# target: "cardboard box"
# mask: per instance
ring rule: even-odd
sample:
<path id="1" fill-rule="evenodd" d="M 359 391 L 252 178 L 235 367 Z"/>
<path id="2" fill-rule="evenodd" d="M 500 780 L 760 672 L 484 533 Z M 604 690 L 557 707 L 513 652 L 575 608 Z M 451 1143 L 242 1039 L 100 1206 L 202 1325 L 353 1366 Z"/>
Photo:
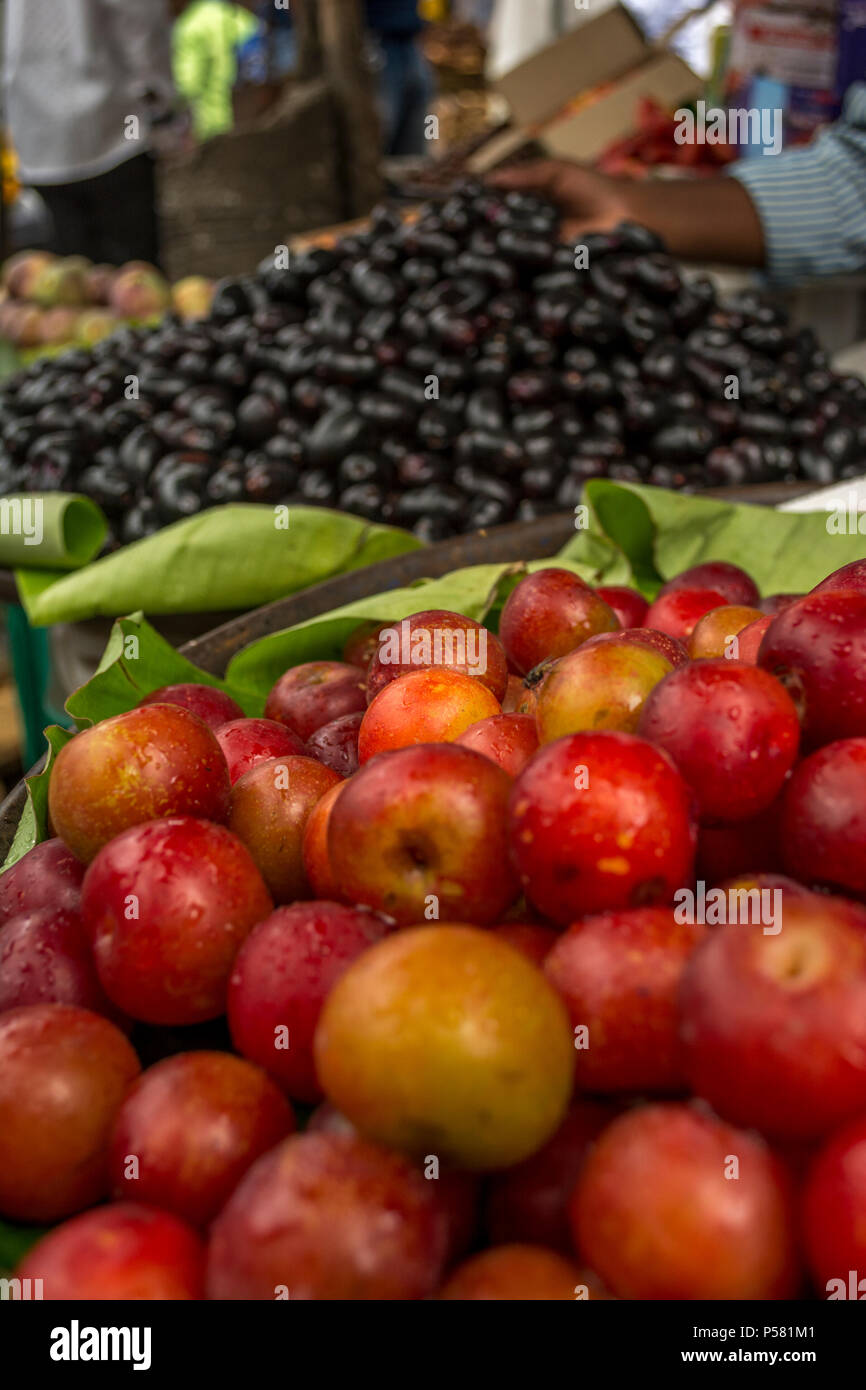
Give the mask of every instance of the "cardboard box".
<path id="1" fill-rule="evenodd" d="M 583 12 L 575 28 L 504 75 L 491 85 L 508 101 L 514 125 L 527 129 L 543 124 L 558 114 L 565 105 L 586 90 L 620 77 L 645 59 L 651 50 L 632 17 L 616 0 L 604 0 Z"/>
<path id="2" fill-rule="evenodd" d="M 699 96 L 702 89 L 701 81 L 682 59 L 670 52 L 650 59 L 618 81 L 612 89 L 575 114 L 553 122 L 543 132 L 540 142 L 548 153 L 556 157 L 590 161 L 599 157 L 612 141 L 634 130 L 636 105 L 641 96 L 652 96 L 663 106 L 674 110 Z"/>
<path id="3" fill-rule="evenodd" d="M 615 0 L 594 3 L 574 29 L 491 84 L 510 104 L 512 127 L 491 137 L 468 161 L 469 172 L 483 174 L 512 158 L 531 141 L 551 156 L 588 160 L 596 158 L 611 142 L 634 131 L 637 100 L 648 95 L 673 109 L 700 96 L 703 85 L 700 78 L 676 54 L 661 52 L 647 41 L 628 12 Z M 574 103 L 581 97 L 586 98 L 575 110 Z"/>

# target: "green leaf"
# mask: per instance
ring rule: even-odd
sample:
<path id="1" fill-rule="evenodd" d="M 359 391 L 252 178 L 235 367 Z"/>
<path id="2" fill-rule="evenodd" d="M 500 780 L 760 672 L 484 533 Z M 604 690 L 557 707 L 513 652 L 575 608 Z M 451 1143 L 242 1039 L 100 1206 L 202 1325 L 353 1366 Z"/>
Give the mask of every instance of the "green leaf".
<path id="1" fill-rule="evenodd" d="M 85 728 L 103 719 L 130 710 L 148 694 L 164 685 L 191 682 L 203 684 L 234 694 L 226 682 L 199 668 L 185 658 L 143 618 L 140 612 L 113 623 L 106 649 L 95 674 L 67 699 L 65 707 L 79 728 Z M 261 714 L 264 701 L 253 698 L 247 701 L 234 695 L 248 715 Z"/>
<path id="2" fill-rule="evenodd" d="M 640 498 L 623 487 L 604 480 L 592 480 L 586 490 L 587 502 L 592 508 L 601 531 L 626 560 L 630 568 L 632 582 L 645 593 L 657 591 L 662 581 L 656 568 L 654 552 L 656 529 L 650 510 Z M 591 542 L 597 539 L 593 531 L 586 535 Z M 618 564 L 618 555 L 611 560 Z"/>
<path id="3" fill-rule="evenodd" d="M 73 736 L 72 731 L 53 725 L 45 730 L 48 752 L 46 764 L 42 771 L 26 779 L 26 801 L 11 845 L 3 866 L 4 870 L 10 867 L 30 849 L 45 838 L 47 825 L 48 785 L 53 765 L 60 750 Z"/>
<path id="4" fill-rule="evenodd" d="M 29 620 L 35 626 L 84 620 L 98 616 L 116 617 L 137 609 L 153 614 L 184 613 L 253 609 L 338 574 L 420 547 L 419 540 L 404 530 L 370 523 L 344 513 L 312 507 L 292 507 L 288 513 L 288 528 L 278 527 L 275 507 L 243 504 L 217 507 L 167 527 L 152 536 L 122 548 L 76 572 L 52 580 L 44 571 L 18 571 L 19 592 Z"/>
<path id="5" fill-rule="evenodd" d="M 396 622 L 422 609 L 439 608 L 459 612 L 478 621 L 489 618 L 491 599 L 503 578 L 514 571 L 514 567 L 500 563 L 463 568 L 439 579 L 425 581 L 347 604 L 320 618 L 315 618 L 259 640 L 239 652 L 229 663 L 226 678 L 231 688 L 243 691 L 249 699 L 254 694 L 265 696 L 278 677 L 290 667 L 309 660 L 338 658 L 349 635 L 364 622 Z M 567 560 L 565 566 L 586 575 L 586 567 Z M 529 564 L 530 569 L 550 564 L 548 559 Z"/>
<path id="6" fill-rule="evenodd" d="M 0 500 L 2 519 L 0 526 L 0 566 L 7 568 L 27 567 L 24 573 L 34 572 L 34 586 L 57 581 L 58 572 L 71 570 L 86 564 L 99 552 L 107 534 L 107 521 L 101 509 L 89 498 L 75 494 L 48 493 L 23 496 L 13 495 Z M 23 533 L 22 519 L 28 520 L 29 536 Z"/>
<path id="7" fill-rule="evenodd" d="M 588 483 L 584 493 L 607 539 L 620 548 L 628 564 L 632 581 L 652 598 L 661 582 L 696 564 L 719 559 L 739 564 L 753 577 L 762 594 L 808 591 L 835 569 L 864 555 L 866 545 L 863 536 L 833 533 L 832 514 L 783 512 L 770 508 L 689 495 L 641 485 L 618 485 L 599 479 Z M 584 555 L 587 541 L 592 544 L 594 538 L 581 536 L 564 553 Z M 647 523 L 651 527 L 651 544 L 647 551 Z M 647 512 L 643 522 L 637 518 L 641 507 Z M 605 574 L 607 583 L 622 582 Z M 651 570 L 659 577 L 651 582 Z"/>
<path id="8" fill-rule="evenodd" d="M 48 1228 L 17 1225 L 0 1220 L 0 1275 L 5 1275 L 12 1272 L 26 1253 L 46 1232 Z"/>

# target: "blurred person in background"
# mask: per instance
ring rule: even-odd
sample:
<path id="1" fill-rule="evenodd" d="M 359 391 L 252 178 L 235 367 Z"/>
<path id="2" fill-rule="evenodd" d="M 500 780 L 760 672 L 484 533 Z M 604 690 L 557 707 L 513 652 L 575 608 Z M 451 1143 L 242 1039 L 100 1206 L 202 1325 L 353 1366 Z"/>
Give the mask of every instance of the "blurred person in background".
<path id="1" fill-rule="evenodd" d="M 387 156 L 423 155 L 428 149 L 425 133 L 425 119 L 430 115 L 435 86 L 432 70 L 424 54 L 420 40 L 425 26 L 418 0 L 363 0 L 362 11 L 369 40 L 372 61 L 378 84 L 383 133 L 383 153 Z M 249 6 L 259 18 L 258 28 L 244 39 L 238 50 L 239 74 L 243 81 L 260 82 L 282 78 L 294 70 L 297 59 L 296 35 L 293 29 L 291 10 L 275 10 L 272 0 L 249 0 Z"/>
<path id="2" fill-rule="evenodd" d="M 226 0 L 172 0 L 172 10 L 177 16 L 172 35 L 174 81 L 179 92 L 190 106 L 196 139 L 205 140 L 231 129 L 233 124 L 232 91 L 237 75 L 237 52 L 260 31 L 260 23 L 252 8 Z"/>
<path id="3" fill-rule="evenodd" d="M 295 71 L 297 64 L 297 40 L 291 9 L 276 9 L 273 0 L 247 0 L 256 18 L 252 30 L 247 32 L 239 46 L 237 54 L 239 80 L 258 84 L 281 80 Z"/>
<path id="4" fill-rule="evenodd" d="M 175 117 L 170 40 L 170 14 L 165 0 L 4 0 L 4 80 L 7 124 L 19 163 L 21 182 L 36 188 L 47 206 L 54 226 L 49 248 L 62 255 L 83 254 L 95 260 L 119 264 L 131 259 L 159 263 L 159 242 L 153 149 Z"/>
<path id="5" fill-rule="evenodd" d="M 418 0 L 365 0 L 365 16 L 372 43 L 374 63 L 379 76 L 380 98 L 383 126 L 383 151 L 386 156 L 422 156 L 428 148 L 425 132 L 425 121 L 430 112 L 435 90 L 434 78 L 420 41 L 425 22 L 419 12 Z"/>

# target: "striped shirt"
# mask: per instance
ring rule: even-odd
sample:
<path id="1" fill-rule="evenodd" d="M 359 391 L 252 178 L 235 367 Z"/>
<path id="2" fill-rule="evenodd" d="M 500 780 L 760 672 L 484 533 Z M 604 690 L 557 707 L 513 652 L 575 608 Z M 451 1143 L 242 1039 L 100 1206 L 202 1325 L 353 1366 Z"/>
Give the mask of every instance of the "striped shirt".
<path id="1" fill-rule="evenodd" d="M 866 272 L 866 82 L 858 82 L 849 87 L 841 118 L 817 136 L 812 144 L 771 156 L 742 160 L 730 172 L 743 184 L 755 205 L 764 230 L 767 275 L 776 286 L 798 284 L 815 277 Z"/>

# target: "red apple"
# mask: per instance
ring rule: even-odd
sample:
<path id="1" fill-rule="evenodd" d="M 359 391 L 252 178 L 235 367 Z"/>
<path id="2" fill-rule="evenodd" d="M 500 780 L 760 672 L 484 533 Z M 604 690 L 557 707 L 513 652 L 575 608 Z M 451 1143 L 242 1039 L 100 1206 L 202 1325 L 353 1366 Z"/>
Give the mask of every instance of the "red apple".
<path id="1" fill-rule="evenodd" d="M 81 915 L 92 942 L 98 974 L 109 998 L 130 1016 L 150 1023 L 187 1024 L 215 1018 L 225 1011 L 227 985 L 237 950 L 254 925 L 272 911 L 272 902 L 254 862 L 245 846 L 225 828 L 183 816 L 135 827 L 115 839 L 98 854 L 84 879 Z"/>
<path id="2" fill-rule="evenodd" d="M 51 1301 L 197 1301 L 204 1298 L 204 1246 L 195 1231 L 170 1213 L 130 1203 L 116 1203 L 83 1213 L 47 1233 L 26 1255 L 16 1271 L 19 1278 L 42 1279 L 44 1299 Z"/>
<path id="3" fill-rule="evenodd" d="M 262 1157 L 248 1172 L 213 1225 L 207 1267 L 208 1297 L 219 1300 L 403 1300 L 428 1298 L 439 1285 L 448 1249 L 448 1224 L 420 1170 L 402 1157 L 351 1134 L 319 1133 L 291 1137 Z"/>
<path id="4" fill-rule="evenodd" d="M 167 703 L 136 708 L 108 719 L 76 735 L 58 754 L 49 782 L 49 813 L 53 827 L 77 857 L 88 864 L 105 843 L 129 828 L 163 816 L 188 815 L 224 822 L 229 810 L 229 773 L 214 733 L 192 712 Z"/>
<path id="5" fill-rule="evenodd" d="M 629 586 L 597 586 L 596 592 L 614 612 L 623 629 L 642 626 L 649 606 L 647 601 L 639 591 Z"/>
<path id="6" fill-rule="evenodd" d="M 581 914 L 671 901 L 674 891 L 690 879 L 696 838 L 688 788 L 666 755 L 642 739 L 621 732 L 572 734 L 543 747 L 514 782 L 509 801 L 509 840 L 512 859 L 528 899 L 549 919 L 566 926 Z"/>
<path id="7" fill-rule="evenodd" d="M 661 593 L 650 606 L 645 618 L 646 627 L 659 630 L 678 640 L 687 641 L 698 621 L 712 609 L 727 605 L 726 596 L 715 590 L 704 588 L 676 588 L 665 593 Z"/>
<path id="8" fill-rule="evenodd" d="M 777 677 L 787 687 L 803 719 L 804 747 L 815 748 L 837 739 L 866 735 L 866 593 L 849 589 L 816 592 L 794 602 L 777 615 L 764 636 L 759 653 L 759 665 Z"/>
<path id="9" fill-rule="evenodd" d="M 650 907 L 610 912 L 575 922 L 560 938 L 545 961 L 544 972 L 565 1001 L 577 1038 L 582 1034 L 586 1045 L 577 1052 L 577 1083 L 580 1090 L 597 1093 L 626 1092 L 675 1092 L 685 1088 L 679 1036 L 678 994 L 687 961 L 706 931 L 699 923 L 679 921 L 672 908 Z"/>
<path id="10" fill-rule="evenodd" d="M 683 571 L 665 584 L 660 591 L 661 596 L 683 589 L 708 589 L 717 591 L 729 605 L 755 606 L 760 596 L 757 587 L 749 575 L 739 567 L 727 561 L 709 561 L 697 565 Z"/>
<path id="11" fill-rule="evenodd" d="M 174 1054 L 146 1070 L 129 1091 L 116 1117 L 107 1159 L 113 1198 L 121 1201 L 132 1200 L 172 1212 L 195 1226 L 204 1227 L 217 1215 L 252 1162 L 294 1130 L 294 1112 L 279 1090 L 257 1066 L 224 1052 L 198 1051 Z"/>
<path id="12" fill-rule="evenodd" d="M 673 672 L 650 692 L 641 712 L 637 731 L 669 754 L 695 795 L 699 818 L 706 823 L 726 823 L 749 818 L 768 808 L 779 794 L 797 756 L 801 731 L 796 708 L 783 686 L 763 669 L 722 658 L 701 660 Z"/>
<path id="13" fill-rule="evenodd" d="M 294 1098 L 309 1104 L 321 1099 L 322 1091 L 315 1073 L 312 1052 L 314 1032 L 325 998 L 346 967 L 371 944 L 381 939 L 389 928 L 387 920 L 367 909 L 344 906 L 331 902 L 312 902 L 279 909 L 257 925 L 239 952 L 229 985 L 228 1017 L 234 1045 L 242 1055 L 257 1063 Z"/>
<path id="14" fill-rule="evenodd" d="M 0 935 L 0 1012 L 27 1005 L 61 1003 L 88 1009 L 110 1018 L 121 1027 L 126 1026 L 126 1020 L 109 1000 L 99 982 L 90 947 L 79 913 L 66 909 L 43 908 L 11 918 Z"/>
<path id="15" fill-rule="evenodd" d="M 0 1217 L 28 1223 L 57 1221 L 104 1198 L 108 1190 L 107 1151 L 111 1128 L 123 1098 L 140 1070 L 138 1059 L 127 1039 L 110 1021 L 90 1011 L 61 1003 L 13 1009 L 0 1016 Z"/>
<path id="16" fill-rule="evenodd" d="M 501 615 L 499 633 L 510 663 L 518 674 L 525 674 L 544 660 L 565 655 L 596 634 L 617 630 L 620 622 L 611 607 L 573 572 L 558 568 L 546 568 L 534 572 L 520 581 L 507 599 Z"/>
<path id="17" fill-rule="evenodd" d="M 434 1202 L 444 1213 L 449 1230 L 447 1263 L 451 1263 L 463 1255 L 473 1242 L 478 1222 L 477 1208 L 480 1182 L 476 1175 L 440 1165 L 435 1182 L 430 1168 L 425 1164 L 425 1175 L 431 1183 L 430 1191 Z M 357 1135 L 357 1129 L 327 1101 L 317 1107 L 310 1117 L 305 1132 L 316 1132 Z"/>
<path id="18" fill-rule="evenodd" d="M 537 750 L 539 745 L 535 719 L 528 715 L 502 713 L 481 720 L 467 729 L 456 738 L 456 743 L 471 748 L 489 758 L 511 776 L 516 776 Z"/>
<path id="19" fill-rule="evenodd" d="M 363 715 L 360 711 L 345 715 L 321 727 L 306 742 L 306 752 L 324 765 L 337 773 L 343 778 L 351 776 L 359 767 L 358 745 L 359 733 Z"/>
<path id="20" fill-rule="evenodd" d="M 771 926 L 733 923 L 715 928 L 698 948 L 686 968 L 681 997 L 681 1015 L 686 1071 L 692 1088 L 725 1118 L 782 1139 L 817 1139 L 866 1108 L 866 911 L 846 902 L 815 895 L 786 894 Z"/>
<path id="21" fill-rule="evenodd" d="M 803 1194 L 803 1222 L 807 1260 L 819 1297 L 831 1299 L 855 1299 L 861 1302 L 866 1296 L 866 1116 L 860 1116 L 832 1135 L 812 1163 Z"/>
<path id="22" fill-rule="evenodd" d="M 751 665 L 758 665 L 758 655 L 763 639 L 773 620 L 773 615 L 765 615 L 749 624 L 740 631 L 737 638 L 737 659 Z"/>
<path id="23" fill-rule="evenodd" d="M 348 662 L 319 661 L 304 663 L 286 672 L 275 684 L 268 696 L 264 712 L 267 719 L 274 720 L 288 727 L 303 740 L 307 740 L 318 729 L 344 715 L 363 711 L 367 704 L 363 671 Z"/>
<path id="24" fill-rule="evenodd" d="M 829 884 L 860 897 L 866 892 L 866 737 L 833 741 L 803 760 L 795 769 L 783 793 L 780 834 L 784 865 L 791 874 L 808 883 Z"/>
<path id="25" fill-rule="evenodd" d="M 367 698 L 370 702 L 387 683 L 418 669 L 440 668 L 455 671 L 478 680 L 499 702 L 505 694 L 508 673 L 505 652 L 499 639 L 480 624 L 462 615 L 445 610 L 426 610 L 379 629 L 376 648 L 367 670 Z"/>
<path id="26" fill-rule="evenodd" d="M 602 1134 L 584 1164 L 571 1203 L 572 1228 L 578 1253 L 619 1297 L 631 1300 L 774 1300 L 794 1298 L 800 1285 L 792 1181 L 782 1164 L 755 1134 L 734 1128 L 688 1105 L 669 1104 L 644 1106 L 620 1116 Z"/>
<path id="27" fill-rule="evenodd" d="M 24 912 L 31 912 L 46 908 L 59 911 L 69 910 L 77 913 L 80 903 L 80 892 L 85 870 L 81 863 L 60 839 L 50 839 L 34 846 L 0 876 L 0 926 Z"/>
<path id="28" fill-rule="evenodd" d="M 817 585 L 813 588 L 812 593 L 818 593 L 842 589 L 866 592 L 866 561 L 860 559 L 851 562 L 834 571 Z M 795 595 L 786 597 L 800 598 L 804 595 Z"/>
<path id="29" fill-rule="evenodd" d="M 230 696 L 214 687 L 196 683 L 182 683 L 162 687 L 150 693 L 139 702 L 139 707 L 159 703 L 167 703 L 188 709 L 214 730 L 224 723 L 243 717 L 244 711 Z"/>
<path id="30" fill-rule="evenodd" d="M 274 758 L 257 764 L 243 775 L 233 787 L 229 828 L 249 850 L 274 901 L 286 904 L 310 894 L 302 857 L 303 836 L 312 810 L 325 793 L 340 782 L 338 774 L 311 757 L 289 756 Z"/>
<path id="31" fill-rule="evenodd" d="M 244 718 L 223 724 L 216 732 L 216 737 L 225 757 L 232 785 L 257 764 L 275 758 L 306 754 L 303 740 L 284 726 L 269 719 L 250 719 Z"/>
<path id="32" fill-rule="evenodd" d="M 487 758 L 473 750 L 450 744 L 424 744 L 379 755 L 344 785 L 332 808 L 328 831 L 328 857 L 341 897 L 368 905 L 395 918 L 400 925 L 431 920 L 489 923 L 498 920 L 517 894 L 517 886 L 507 863 L 506 810 L 511 778 Z M 393 682 L 379 698 L 398 688 Z"/>
<path id="33" fill-rule="evenodd" d="M 361 724 L 358 743 L 359 760 L 362 765 L 381 752 L 421 744 L 453 741 L 470 726 L 482 720 L 501 713 L 499 704 L 487 688 L 472 677 L 447 669 L 431 668 L 413 671 L 386 684 L 368 707 Z"/>
<path id="34" fill-rule="evenodd" d="M 340 901 L 341 895 L 331 870 L 327 839 L 330 816 L 333 805 L 344 784 L 340 782 L 328 790 L 316 803 L 307 820 L 302 843 L 302 858 L 304 873 L 314 899 L 329 901 Z"/>

